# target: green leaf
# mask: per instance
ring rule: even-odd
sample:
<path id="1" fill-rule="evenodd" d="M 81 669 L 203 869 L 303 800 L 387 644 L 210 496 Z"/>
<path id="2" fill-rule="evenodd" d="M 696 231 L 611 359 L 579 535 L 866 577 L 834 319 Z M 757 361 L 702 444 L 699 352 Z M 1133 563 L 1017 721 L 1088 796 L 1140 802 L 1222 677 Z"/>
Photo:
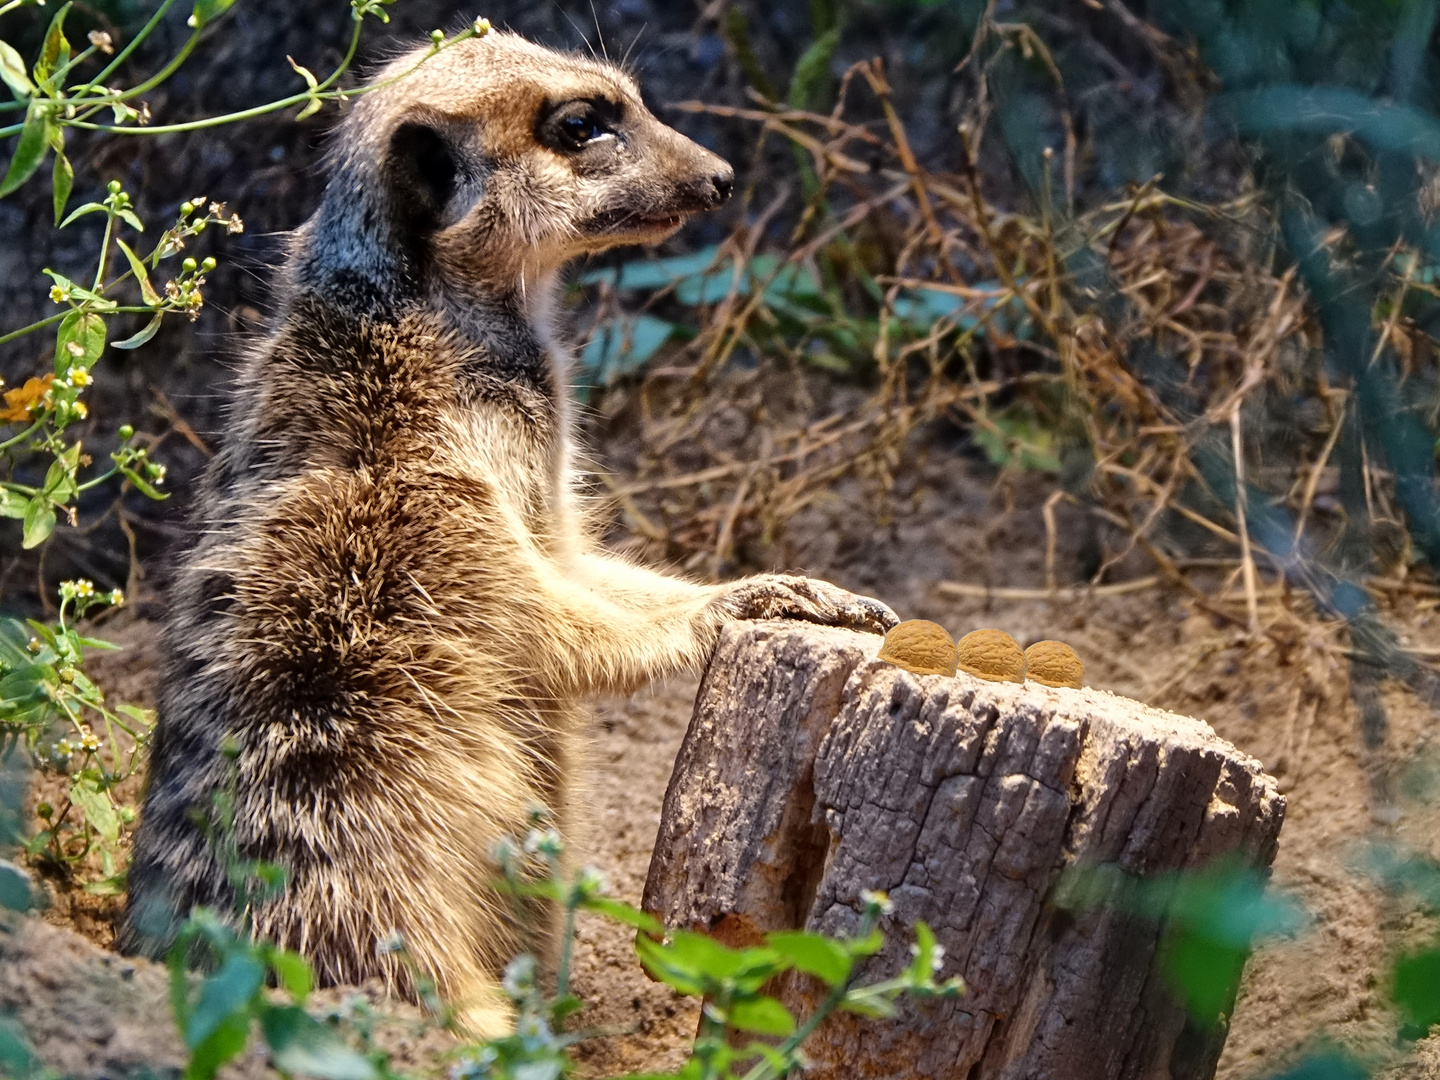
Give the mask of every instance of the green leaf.
<path id="1" fill-rule="evenodd" d="M 27 550 L 32 549 L 45 541 L 52 533 L 56 524 L 56 514 L 50 503 L 49 499 L 42 495 L 38 495 L 31 499 L 26 509 L 23 520 L 22 547 Z"/>
<path id="2" fill-rule="evenodd" d="M 24 517 L 29 504 L 29 499 L 18 492 L 0 486 L 0 517 L 19 519 Z"/>
<path id="3" fill-rule="evenodd" d="M 27 619 L 26 624 L 41 641 L 51 649 L 58 652 L 59 640 L 54 630 L 45 624 L 33 619 Z"/>
<path id="4" fill-rule="evenodd" d="M 896 1016 L 897 1010 L 893 1003 L 887 998 L 874 993 L 868 987 L 850 991 L 839 1005 L 840 1009 L 873 1019 L 886 1019 Z"/>
<path id="5" fill-rule="evenodd" d="M 643 314 L 633 317 L 621 316 L 599 328 L 581 353 L 579 366 L 588 385 L 608 386 L 620 378 L 638 371 L 670 337 L 675 329 L 674 324 Z"/>
<path id="6" fill-rule="evenodd" d="M 187 24 L 194 29 L 200 29 L 227 11 L 234 4 L 236 0 L 197 0 Z"/>
<path id="7" fill-rule="evenodd" d="M 86 648 L 117 651 L 121 650 L 122 647 L 114 643 L 99 639 L 81 636 L 77 636 L 76 640 L 82 646 Z M 131 706 L 120 706 L 118 708 L 122 711 L 127 708 L 134 708 Z"/>
<path id="8" fill-rule="evenodd" d="M 618 268 L 607 268 L 588 272 L 577 279 L 578 284 L 590 284 L 609 283 L 613 288 L 654 290 L 675 284 L 684 279 L 712 268 L 719 250 L 718 246 L 711 245 L 688 255 L 628 263 Z"/>
<path id="9" fill-rule="evenodd" d="M 1161 969 L 1171 987 L 1181 996 L 1195 1021 L 1208 1028 L 1218 1022 L 1231 1008 L 1249 950 L 1246 946 L 1216 940 L 1209 935 L 1182 924 L 1172 928 L 1162 946 Z"/>
<path id="10" fill-rule="evenodd" d="M 54 365 L 56 376 L 62 376 L 72 367 L 89 368 L 101 355 L 106 343 L 106 322 L 97 314 L 72 310 L 61 322 L 57 331 Z"/>
<path id="11" fill-rule="evenodd" d="M 141 493 L 154 500 L 161 501 L 169 498 L 169 494 L 158 491 L 148 480 L 133 469 L 128 467 L 122 467 L 121 472 Z"/>
<path id="12" fill-rule="evenodd" d="M 278 983 L 288 991 L 298 1004 L 303 1005 L 313 986 L 313 976 L 310 966 L 304 957 L 284 949 L 276 948 L 270 953 L 269 962 L 276 975 Z"/>
<path id="13" fill-rule="evenodd" d="M 55 222 L 57 226 L 61 220 L 73 187 L 74 171 L 69 159 L 63 152 L 63 136 L 56 150 L 52 173 L 52 202 Z M 61 129 L 56 128 L 57 135 L 61 134 Z"/>
<path id="14" fill-rule="evenodd" d="M 1393 999 L 1403 1014 L 1409 1026 L 1421 1032 L 1426 1031 L 1440 1020 L 1440 949 L 1431 949 L 1400 957 L 1393 967 Z"/>
<path id="15" fill-rule="evenodd" d="M 700 997 L 706 993 L 707 983 L 703 976 L 692 970 L 690 966 L 678 963 L 667 947 L 644 936 L 636 936 L 635 947 L 643 967 L 655 979 L 668 985 L 685 996 Z"/>
<path id="16" fill-rule="evenodd" d="M 626 903 L 608 897 L 600 896 L 587 899 L 584 904 L 585 909 L 599 913 L 609 919 L 641 930 L 649 934 L 658 935 L 663 933 L 663 925 L 651 915 Z"/>
<path id="17" fill-rule="evenodd" d="M 778 1001 L 766 995 L 736 1001 L 728 1011 L 728 1025 L 736 1029 L 757 1034 L 783 1037 L 792 1033 L 796 1027 L 793 1015 Z"/>
<path id="18" fill-rule="evenodd" d="M 67 468 L 63 461 L 55 460 L 48 469 L 45 483 L 42 494 L 57 504 L 64 505 L 77 493 L 78 487 L 73 470 Z"/>
<path id="19" fill-rule="evenodd" d="M 24 1034 L 19 1027 L 17 1022 L 8 1017 L 0 1017 L 0 1074 L 20 1077 L 29 1076 L 35 1065 L 34 1058 Z"/>
<path id="20" fill-rule="evenodd" d="M 219 969 L 204 980 L 198 1001 L 185 1026 L 185 1042 L 193 1050 L 197 1049 L 237 1016 L 246 1021 L 243 1030 L 248 1031 L 248 1015 L 251 1004 L 263 987 L 265 967 L 243 947 L 239 947 L 226 956 Z"/>
<path id="21" fill-rule="evenodd" d="M 0 859 L 0 907 L 22 912 L 29 910 L 32 905 L 32 888 L 30 876 L 13 863 L 4 859 Z"/>
<path id="22" fill-rule="evenodd" d="M 16 99 L 22 101 L 32 96 L 35 92 L 35 88 L 26 71 L 23 59 L 17 51 L 7 42 L 0 40 L 0 78 L 11 90 Z"/>
<path id="23" fill-rule="evenodd" d="M 132 210 L 123 208 L 116 211 L 119 218 L 138 232 L 144 232 L 144 225 L 142 221 Z"/>
<path id="24" fill-rule="evenodd" d="M 59 69 L 68 63 L 71 53 L 70 45 L 63 32 L 63 24 L 72 4 L 67 2 L 54 15 L 47 31 L 40 54 L 33 68 L 34 80 L 42 85 Z"/>
<path id="25" fill-rule="evenodd" d="M 85 892 L 92 895 L 105 896 L 123 896 L 127 888 L 127 876 L 123 872 L 95 881 L 87 883 L 83 886 Z"/>
<path id="26" fill-rule="evenodd" d="M 276 1069 L 287 1075 L 298 1075 L 324 1080 L 374 1080 L 380 1075 L 373 1063 L 366 1057 L 344 1044 L 331 1030 L 320 1023 L 298 1006 L 266 1007 L 261 1016 L 261 1027 L 271 1052 L 271 1062 Z"/>
<path id="27" fill-rule="evenodd" d="M 318 89 L 318 83 L 316 78 L 309 69 L 299 64 L 291 57 L 287 55 L 287 60 L 290 64 L 293 70 L 300 74 L 306 83 L 309 90 L 314 91 Z"/>
<path id="28" fill-rule="evenodd" d="M 916 935 L 915 954 L 909 969 L 909 976 L 914 983 L 923 984 L 930 982 L 935 973 L 934 961 L 936 954 L 937 943 L 933 930 L 923 921 L 917 921 L 914 928 Z"/>
<path id="29" fill-rule="evenodd" d="M 213 1080 L 220 1067 L 240 1054 L 244 1049 L 248 1040 L 250 1025 L 249 1012 L 238 1012 L 224 1017 L 211 1031 L 207 1038 L 194 1047 L 184 1073 L 185 1080 Z"/>
<path id="30" fill-rule="evenodd" d="M 81 809 L 87 821 L 110 843 L 115 843 L 118 839 L 120 827 L 119 817 L 108 794 L 101 791 L 94 780 L 83 776 L 72 783 L 68 793 L 71 802 Z"/>
<path id="31" fill-rule="evenodd" d="M 802 931 L 782 931 L 766 935 L 766 943 L 799 970 L 819 978 L 832 987 L 844 982 L 852 970 L 854 960 L 841 944 L 821 935 Z"/>
<path id="32" fill-rule="evenodd" d="M 60 223 L 59 227 L 63 229 L 79 218 L 88 214 L 99 212 L 106 212 L 107 208 L 101 203 L 95 202 L 90 202 L 82 205 L 72 212 Z"/>
<path id="33" fill-rule="evenodd" d="M 977 423 L 972 430 L 972 438 L 994 464 L 1001 468 L 1012 467 L 1024 471 L 1060 472 L 1055 431 L 1041 424 L 1028 404 L 1017 402 L 988 416 L 991 425 Z"/>
<path id="34" fill-rule="evenodd" d="M 158 331 L 163 320 L 163 312 L 157 312 L 142 329 L 132 335 L 121 340 L 110 343 L 112 348 L 126 350 L 137 348 L 152 339 Z"/>
<path id="35" fill-rule="evenodd" d="M 126 258 L 139 283 L 143 302 L 148 306 L 155 307 L 161 303 L 161 299 L 152 286 L 150 282 L 145 264 L 123 240 L 117 238 L 115 242 Z"/>
<path id="36" fill-rule="evenodd" d="M 0 198 L 5 197 L 20 187 L 38 170 L 50 146 L 50 138 L 53 122 L 49 108 L 32 102 L 14 154 L 4 177 L 0 182 Z"/>
<path id="37" fill-rule="evenodd" d="M 1369 1069 L 1364 1068 L 1347 1054 L 1335 1051 L 1308 1055 L 1282 1073 L 1267 1074 L 1267 1080 L 1371 1080 L 1372 1074 Z"/>

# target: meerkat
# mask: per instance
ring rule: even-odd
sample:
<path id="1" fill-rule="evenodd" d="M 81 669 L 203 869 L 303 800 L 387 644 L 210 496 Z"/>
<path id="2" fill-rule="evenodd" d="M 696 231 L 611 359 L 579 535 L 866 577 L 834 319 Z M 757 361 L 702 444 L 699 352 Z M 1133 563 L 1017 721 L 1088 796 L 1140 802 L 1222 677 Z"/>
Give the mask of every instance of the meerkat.
<path id="1" fill-rule="evenodd" d="M 575 256 L 669 238 L 690 215 L 721 206 L 734 184 L 730 165 L 654 118 L 629 75 L 608 63 L 552 51 L 508 33 L 490 32 L 433 54 L 411 74 L 358 99 L 333 136 L 329 181 L 318 211 L 298 230 L 281 277 L 274 327 L 243 363 L 223 444 L 206 475 L 198 504 L 198 541 L 176 570 L 148 782 L 134 846 L 121 948 L 158 954 L 188 909 L 243 906 L 204 824 L 220 789 L 234 801 L 226 842 L 236 857 L 282 866 L 285 889 L 237 915 L 254 935 L 306 955 L 321 984 L 354 984 L 378 975 L 395 994 L 414 996 L 417 979 L 431 979 L 471 1035 L 496 1035 L 512 1018 L 496 976 L 524 942 L 510 904 L 494 890 L 496 842 L 523 833 L 537 803 L 567 828 L 587 696 L 631 691 L 650 679 L 702 664 L 727 621 L 784 616 L 884 633 L 897 619 L 886 605 L 801 576 L 762 575 L 726 584 L 697 584 L 645 568 L 603 550 L 578 488 L 563 351 L 553 329 L 559 271 Z M 380 81 L 416 66 L 418 51 L 381 72 Z"/>

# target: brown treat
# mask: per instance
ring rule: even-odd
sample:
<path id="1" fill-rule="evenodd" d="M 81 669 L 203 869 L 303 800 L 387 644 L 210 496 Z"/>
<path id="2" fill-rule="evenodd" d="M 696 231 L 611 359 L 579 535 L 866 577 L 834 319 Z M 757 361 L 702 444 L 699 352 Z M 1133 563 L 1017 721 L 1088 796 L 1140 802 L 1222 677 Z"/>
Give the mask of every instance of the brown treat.
<path id="1" fill-rule="evenodd" d="M 1012 636 L 996 629 L 982 629 L 971 632 L 961 639 L 958 648 L 958 668 L 970 674 L 991 681 L 1023 683 L 1026 673 L 1026 655 Z"/>
<path id="2" fill-rule="evenodd" d="M 886 635 L 878 657 L 915 674 L 937 674 L 953 676 L 957 669 L 957 652 L 955 644 L 949 633 L 941 625 L 925 620 L 909 620 L 897 624 Z"/>
<path id="3" fill-rule="evenodd" d="M 1084 680 L 1084 665 L 1077 653 L 1068 645 L 1059 641 L 1047 640 L 1034 643 L 1025 652 L 1028 667 L 1027 678 L 1051 687 L 1082 688 Z"/>

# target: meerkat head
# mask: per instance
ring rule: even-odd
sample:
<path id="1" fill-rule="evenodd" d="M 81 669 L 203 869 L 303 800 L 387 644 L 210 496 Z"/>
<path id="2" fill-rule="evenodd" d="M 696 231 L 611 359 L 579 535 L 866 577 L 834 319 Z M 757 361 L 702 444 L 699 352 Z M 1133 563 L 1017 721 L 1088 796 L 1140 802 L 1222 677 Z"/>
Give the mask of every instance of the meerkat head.
<path id="1" fill-rule="evenodd" d="M 645 107 L 634 80 L 612 64 L 549 50 L 508 33 L 494 31 L 424 58 L 424 50 L 397 60 L 380 73 L 381 88 L 360 98 L 336 133 L 332 177 L 321 209 L 302 231 L 298 273 L 301 284 L 354 290 L 371 302 L 444 293 L 479 297 L 542 287 L 572 257 L 621 245 L 655 243 L 674 233 L 689 215 L 721 206 L 733 189 L 733 172 L 728 163 L 661 122 Z"/>

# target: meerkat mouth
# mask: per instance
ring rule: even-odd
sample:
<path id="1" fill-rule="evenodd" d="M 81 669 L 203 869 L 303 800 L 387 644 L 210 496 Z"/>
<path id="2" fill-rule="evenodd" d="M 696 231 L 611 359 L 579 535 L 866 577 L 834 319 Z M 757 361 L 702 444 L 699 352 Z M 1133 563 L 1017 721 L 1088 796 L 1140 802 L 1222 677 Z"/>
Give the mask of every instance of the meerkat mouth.
<path id="1" fill-rule="evenodd" d="M 633 211 L 619 212 L 604 215 L 594 222 L 589 231 L 593 234 L 632 236 L 671 232 L 681 227 L 690 215 L 687 211 L 674 210 L 669 212 L 647 213 Z"/>

